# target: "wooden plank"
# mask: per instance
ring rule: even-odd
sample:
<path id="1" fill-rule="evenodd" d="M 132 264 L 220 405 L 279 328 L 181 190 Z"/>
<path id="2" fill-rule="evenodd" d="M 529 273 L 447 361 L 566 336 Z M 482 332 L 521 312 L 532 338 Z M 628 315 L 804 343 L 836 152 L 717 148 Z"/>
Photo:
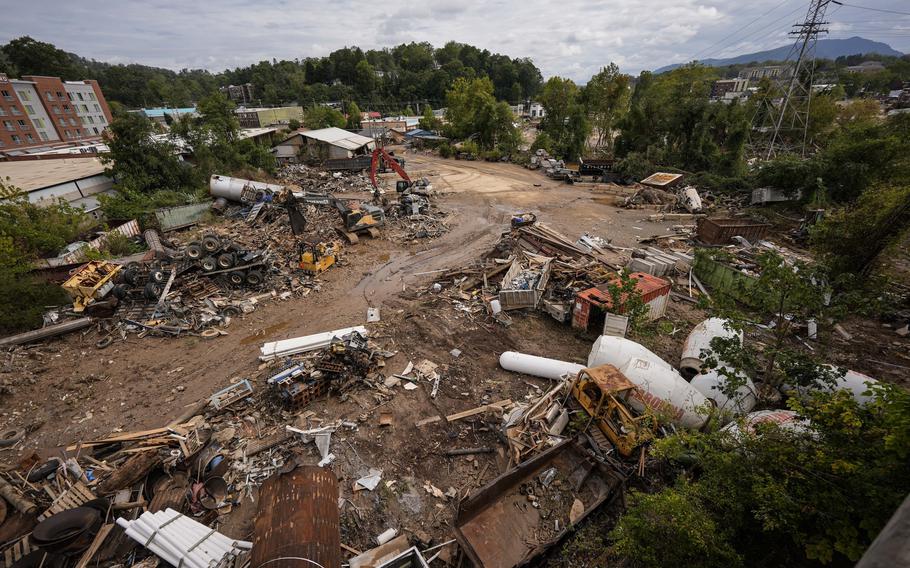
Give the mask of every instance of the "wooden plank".
<path id="1" fill-rule="evenodd" d="M 446 420 L 449 422 L 455 421 L 472 416 L 494 410 L 500 410 L 504 407 L 512 404 L 511 399 L 506 399 L 500 401 L 450 415 L 446 416 Z"/>
<path id="2" fill-rule="evenodd" d="M 179 425 L 169 426 L 149 430 L 125 433 L 110 437 L 92 441 L 81 442 L 67 447 L 68 452 L 74 451 L 78 448 L 80 444 L 84 447 L 91 447 L 93 446 L 128 441 L 136 441 L 145 438 L 168 434 L 170 430 L 178 430 L 192 425 L 184 423 Z"/>
<path id="3" fill-rule="evenodd" d="M 253 440 L 248 443 L 245 449 L 245 453 L 248 457 L 266 450 L 287 440 L 292 436 L 287 430 L 283 429 L 260 440 Z"/>
<path id="4" fill-rule="evenodd" d="M 92 559 L 114 526 L 114 523 L 109 523 L 102 526 L 99 530 L 89 548 L 85 552 L 77 564 L 75 568 L 85 568 Z"/>

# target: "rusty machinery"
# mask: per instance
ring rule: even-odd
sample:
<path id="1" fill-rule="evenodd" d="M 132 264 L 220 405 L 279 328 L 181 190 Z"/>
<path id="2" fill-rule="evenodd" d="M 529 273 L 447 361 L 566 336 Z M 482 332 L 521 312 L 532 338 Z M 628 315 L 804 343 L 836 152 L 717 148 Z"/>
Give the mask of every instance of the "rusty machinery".
<path id="1" fill-rule="evenodd" d="M 121 271 L 121 266 L 103 261 L 91 261 L 78 269 L 61 287 L 72 297 L 75 312 L 82 312 L 89 304 L 106 296 L 115 286 L 114 277 Z"/>
<path id="2" fill-rule="evenodd" d="M 582 369 L 571 383 L 571 395 L 591 417 L 597 427 L 592 436 L 599 445 L 604 446 L 597 432 L 602 433 L 622 456 L 628 457 L 635 448 L 653 438 L 656 421 L 653 415 L 647 413 L 635 416 L 628 408 L 628 399 L 636 392 L 636 386 L 614 366 L 610 365 Z"/>

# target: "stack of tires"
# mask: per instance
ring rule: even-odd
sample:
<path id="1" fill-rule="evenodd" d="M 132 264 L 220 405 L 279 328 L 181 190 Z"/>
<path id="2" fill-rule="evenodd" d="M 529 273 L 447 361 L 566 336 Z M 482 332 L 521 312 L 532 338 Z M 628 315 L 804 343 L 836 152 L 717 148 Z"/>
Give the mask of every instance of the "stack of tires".
<path id="1" fill-rule="evenodd" d="M 225 275 L 230 284 L 237 286 L 243 285 L 258 286 L 262 284 L 265 279 L 261 270 L 240 268 L 234 271 L 228 270 L 241 265 L 245 252 L 238 249 L 233 243 L 224 241 L 213 235 L 206 235 L 199 241 L 193 242 L 187 245 L 185 252 L 187 259 L 199 264 L 203 274 L 217 272 Z"/>

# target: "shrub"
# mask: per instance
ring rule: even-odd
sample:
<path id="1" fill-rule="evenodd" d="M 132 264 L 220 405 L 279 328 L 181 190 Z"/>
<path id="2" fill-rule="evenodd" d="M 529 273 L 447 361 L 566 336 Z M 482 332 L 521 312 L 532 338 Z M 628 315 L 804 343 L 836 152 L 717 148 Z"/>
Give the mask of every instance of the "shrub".
<path id="1" fill-rule="evenodd" d="M 452 146 L 448 143 L 442 143 L 438 148 L 439 153 L 440 157 L 445 158 L 451 158 L 454 154 L 454 150 Z"/>

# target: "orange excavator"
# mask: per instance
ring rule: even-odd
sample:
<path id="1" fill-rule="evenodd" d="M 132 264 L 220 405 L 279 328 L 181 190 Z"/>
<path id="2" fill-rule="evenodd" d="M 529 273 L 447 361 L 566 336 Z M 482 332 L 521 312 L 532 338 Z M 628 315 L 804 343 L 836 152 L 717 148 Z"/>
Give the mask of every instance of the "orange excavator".
<path id="1" fill-rule="evenodd" d="M 378 147 L 373 151 L 370 169 L 370 178 L 374 191 L 374 199 L 380 200 L 379 185 L 376 175 L 382 161 L 386 167 L 392 169 L 403 179 L 396 182 L 396 193 L 402 193 L 412 187 L 414 183 L 399 163 L 398 160 L 382 147 Z"/>

